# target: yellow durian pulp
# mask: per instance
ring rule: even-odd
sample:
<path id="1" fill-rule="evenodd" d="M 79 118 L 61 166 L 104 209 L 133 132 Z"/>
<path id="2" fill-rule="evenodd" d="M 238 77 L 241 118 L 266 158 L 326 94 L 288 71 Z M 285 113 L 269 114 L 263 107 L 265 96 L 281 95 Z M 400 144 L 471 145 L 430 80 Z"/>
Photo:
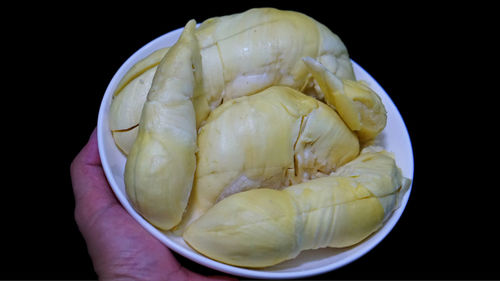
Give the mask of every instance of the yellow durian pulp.
<path id="1" fill-rule="evenodd" d="M 222 103 L 241 96 L 254 94 L 274 85 L 285 85 L 301 91 L 309 89 L 312 96 L 323 96 L 323 93 L 315 93 L 312 88 L 311 78 L 307 66 L 300 60 L 304 57 L 313 57 L 323 64 L 329 71 L 344 79 L 355 79 L 352 66 L 345 46 L 340 38 L 319 22 L 301 13 L 270 8 L 251 9 L 242 13 L 207 19 L 195 30 L 200 59 L 199 70 L 202 82 L 198 93 L 193 96 L 193 104 L 196 115 L 197 127 L 201 126 L 211 111 Z M 167 52 L 169 48 L 164 48 L 153 53 L 132 67 L 119 83 L 112 105 L 113 109 L 110 113 L 110 123 L 116 144 L 127 155 L 137 135 L 137 126 L 152 78 L 145 73 L 156 67 L 161 59 Z M 139 80 L 146 82 L 140 86 L 127 86 L 133 83 L 138 84 Z M 127 92 L 126 97 L 116 98 Z"/>
<path id="2" fill-rule="evenodd" d="M 400 199 L 408 187 L 408 182 L 402 178 L 401 173 L 391 154 L 384 151 L 366 151 L 331 175 L 315 179 L 279 190 L 265 188 L 246 191 L 229 196 L 216 204 L 185 230 L 183 237 L 187 243 L 202 254 L 224 263 L 246 267 L 263 267 L 270 266 L 295 257 L 303 250 L 325 247 L 344 247 L 353 245 L 361 241 L 379 228 L 397 206 Z"/>
<path id="3" fill-rule="evenodd" d="M 204 126 L 199 129 L 198 142 L 197 165 L 193 189 L 184 224 L 187 224 L 198 217 L 219 200 L 234 193 L 264 186 L 277 189 L 328 174 L 357 156 L 359 152 L 359 143 L 357 137 L 348 128 L 335 111 L 325 104 L 290 87 L 274 86 L 254 95 L 237 98 L 223 104 L 213 111 Z"/>
<path id="4" fill-rule="evenodd" d="M 392 154 L 384 150 L 367 147 L 384 129 L 387 121 L 387 113 L 381 99 L 366 83 L 356 80 L 346 48 L 340 39 L 322 24 L 301 13 L 263 8 L 232 15 L 208 19 L 197 27 L 194 19 L 188 22 L 179 39 L 173 46 L 156 51 L 134 65 L 117 85 L 109 112 L 109 123 L 116 145 L 127 157 L 124 175 L 126 193 L 134 209 L 155 227 L 182 236 L 187 244 L 200 253 L 220 262 L 238 266 L 255 268 L 271 266 L 296 257 L 303 250 L 327 247 L 347 247 L 357 244 L 381 227 L 398 205 L 410 182 L 402 176 Z"/>

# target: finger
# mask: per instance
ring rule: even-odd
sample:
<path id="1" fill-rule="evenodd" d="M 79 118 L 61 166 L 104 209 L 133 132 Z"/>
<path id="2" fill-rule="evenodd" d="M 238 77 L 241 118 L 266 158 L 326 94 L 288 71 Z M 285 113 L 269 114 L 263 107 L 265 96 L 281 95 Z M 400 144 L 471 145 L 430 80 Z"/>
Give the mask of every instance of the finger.
<path id="1" fill-rule="evenodd" d="M 90 136 L 88 143 L 82 149 L 72 162 L 70 171 L 75 201 L 75 213 L 80 223 L 84 223 L 90 220 L 104 209 L 108 208 L 112 205 L 118 203 L 110 188 L 103 171 L 98 151 L 96 128 Z"/>

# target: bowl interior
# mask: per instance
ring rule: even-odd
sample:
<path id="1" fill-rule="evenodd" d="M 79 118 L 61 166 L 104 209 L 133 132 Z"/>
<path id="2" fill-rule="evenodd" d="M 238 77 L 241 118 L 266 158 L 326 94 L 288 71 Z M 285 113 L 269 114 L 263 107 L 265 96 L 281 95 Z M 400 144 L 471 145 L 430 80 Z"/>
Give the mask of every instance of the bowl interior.
<path id="1" fill-rule="evenodd" d="M 196 252 L 185 243 L 182 238 L 170 232 L 163 232 L 157 229 L 140 216 L 133 208 L 127 199 L 123 177 L 126 158 L 116 147 L 109 128 L 108 115 L 113 93 L 118 83 L 130 67 L 156 50 L 164 47 L 173 45 L 182 32 L 182 27 L 157 38 L 143 47 L 131 56 L 118 70 L 107 87 L 98 116 L 98 139 L 99 151 L 103 167 L 109 183 L 117 197 L 126 210 L 148 231 L 172 250 L 200 264 L 226 273 L 249 278 L 300 278 L 319 274 L 333 270 L 354 260 L 366 253 L 380 242 L 392 229 L 400 217 L 407 203 L 412 187 L 403 197 L 400 208 L 396 210 L 386 222 L 382 228 L 357 245 L 348 248 L 336 249 L 330 248 L 304 251 L 296 258 L 271 267 L 260 269 L 248 269 L 227 265 L 210 259 Z M 387 126 L 378 138 L 379 144 L 389 151 L 395 154 L 396 161 L 405 177 L 413 179 L 413 154 L 410 140 L 406 127 L 398 110 L 388 95 L 376 81 L 361 67 L 357 63 L 353 62 L 354 71 L 357 79 L 366 81 L 374 91 L 379 94 L 387 110 Z"/>

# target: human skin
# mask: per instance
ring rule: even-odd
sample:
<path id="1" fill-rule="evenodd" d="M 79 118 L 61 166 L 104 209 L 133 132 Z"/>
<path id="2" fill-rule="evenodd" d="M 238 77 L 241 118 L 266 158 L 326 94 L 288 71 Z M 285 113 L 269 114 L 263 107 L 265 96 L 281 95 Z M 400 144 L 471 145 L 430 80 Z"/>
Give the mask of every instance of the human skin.
<path id="1" fill-rule="evenodd" d="M 105 177 L 98 151 L 96 130 L 94 129 L 87 144 L 82 149 L 72 162 L 70 170 L 75 202 L 75 217 L 78 227 L 84 238 L 95 270 L 100 280 L 234 280 L 225 276 L 206 277 L 191 271 L 181 266 L 170 251 L 163 244 L 150 234 L 131 217 L 116 199 Z"/>

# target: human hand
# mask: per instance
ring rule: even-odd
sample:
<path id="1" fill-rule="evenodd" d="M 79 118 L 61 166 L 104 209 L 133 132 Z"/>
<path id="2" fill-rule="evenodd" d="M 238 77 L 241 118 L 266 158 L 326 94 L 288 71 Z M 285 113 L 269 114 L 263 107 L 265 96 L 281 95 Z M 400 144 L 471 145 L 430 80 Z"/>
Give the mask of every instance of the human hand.
<path id="1" fill-rule="evenodd" d="M 94 130 L 88 142 L 71 163 L 71 177 L 75 200 L 75 220 L 86 242 L 94 268 L 100 280 L 234 280 L 228 277 L 206 277 L 193 272 L 181 266 L 169 250 L 163 244 L 150 234 L 137 222 L 130 216 L 117 200 L 111 190 L 104 173 L 98 151 L 96 130 Z"/>

